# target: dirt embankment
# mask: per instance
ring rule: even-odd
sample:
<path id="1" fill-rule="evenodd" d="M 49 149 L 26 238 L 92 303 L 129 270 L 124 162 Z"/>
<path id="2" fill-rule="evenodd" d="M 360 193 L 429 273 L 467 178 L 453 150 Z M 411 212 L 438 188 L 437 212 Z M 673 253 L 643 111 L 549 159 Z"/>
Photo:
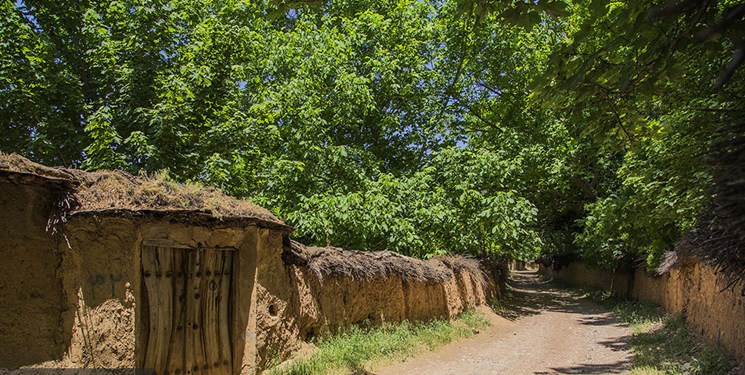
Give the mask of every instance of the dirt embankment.
<path id="1" fill-rule="evenodd" d="M 594 269 L 580 262 L 575 262 L 559 270 L 547 269 L 542 270 L 556 279 L 573 285 L 588 286 L 614 290 L 620 294 L 659 305 L 674 313 L 685 313 L 688 325 L 692 330 L 714 343 L 722 345 L 735 355 L 741 361 L 745 360 L 745 297 L 741 292 L 743 286 L 725 289 L 729 284 L 728 279 L 711 267 L 697 261 L 688 261 L 681 264 L 658 276 L 649 273 L 642 269 L 637 269 L 631 272 L 613 272 Z"/>
<path id="2" fill-rule="evenodd" d="M 421 321 L 437 318 L 450 318 L 469 308 L 487 304 L 489 300 L 498 296 L 501 283 L 499 272 L 490 272 L 473 259 L 452 257 L 423 261 L 388 252 L 376 253 L 354 252 L 333 248 L 313 248 L 293 243 L 285 245 L 283 254 L 267 254 L 259 260 L 257 295 L 258 309 L 257 322 L 258 368 L 265 368 L 288 357 L 301 346 L 315 337 L 325 335 L 352 325 L 378 325 L 386 322 Z"/>

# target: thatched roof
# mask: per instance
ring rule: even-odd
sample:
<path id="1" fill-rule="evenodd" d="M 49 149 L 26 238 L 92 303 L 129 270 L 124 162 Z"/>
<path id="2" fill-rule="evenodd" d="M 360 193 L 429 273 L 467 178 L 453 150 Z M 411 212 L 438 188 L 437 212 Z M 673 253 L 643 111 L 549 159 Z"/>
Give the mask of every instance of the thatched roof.
<path id="1" fill-rule="evenodd" d="M 733 126 L 732 134 L 727 135 L 726 140 L 718 143 L 712 159 L 714 166 L 714 176 L 716 191 L 716 197 L 709 207 L 704 212 L 697 227 L 686 235 L 682 243 L 678 245 L 678 251 L 684 256 L 695 256 L 704 262 L 712 265 L 729 277 L 731 281 L 728 287 L 740 284 L 745 295 L 745 123 Z"/>
<path id="2" fill-rule="evenodd" d="M 51 181 L 70 190 L 75 202 L 71 204 L 71 214 L 98 213 L 107 213 L 116 215 L 141 214 L 168 214 L 210 216 L 217 218 L 233 219 L 240 218 L 251 219 L 291 229 L 269 211 L 247 200 L 234 198 L 215 189 L 197 184 L 182 184 L 171 181 L 163 174 L 135 176 L 122 171 L 102 171 L 90 172 L 74 169 L 46 167 L 14 154 L 0 154 L 0 175 L 13 180 Z"/>
<path id="3" fill-rule="evenodd" d="M 25 158 L 15 154 L 6 154 L 0 153 L 0 173 L 7 179 L 11 179 L 18 182 L 24 181 L 63 186 L 70 188 L 74 186 L 75 182 L 72 176 L 63 169 L 47 167 L 40 164 L 34 163 Z"/>
<path id="4" fill-rule="evenodd" d="M 387 277 L 391 275 L 396 275 L 405 281 L 441 282 L 452 276 L 454 272 L 466 271 L 479 278 L 481 282 L 485 282 L 484 275 L 478 260 L 461 256 L 438 257 L 425 261 L 409 257 L 390 251 L 369 252 L 361 251 L 353 251 L 332 247 L 317 247 L 307 246 L 295 241 L 291 241 L 282 255 L 284 263 L 305 267 L 313 272 L 322 280 L 326 277 L 340 276 L 349 277 L 360 280 L 369 280 L 379 277 Z"/>

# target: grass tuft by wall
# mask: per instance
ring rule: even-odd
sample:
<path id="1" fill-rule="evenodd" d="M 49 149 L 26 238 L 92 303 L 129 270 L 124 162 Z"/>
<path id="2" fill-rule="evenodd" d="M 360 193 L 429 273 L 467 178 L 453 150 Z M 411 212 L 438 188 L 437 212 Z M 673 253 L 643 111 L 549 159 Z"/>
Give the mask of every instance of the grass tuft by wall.
<path id="1" fill-rule="evenodd" d="M 425 323 L 413 323 L 406 321 L 395 324 L 387 323 L 377 327 L 365 329 L 354 325 L 343 332 L 320 339 L 318 343 L 318 348 L 309 358 L 297 360 L 268 372 L 274 375 L 293 375 L 343 373 L 363 373 L 376 365 L 403 359 L 427 350 L 432 350 L 460 338 L 472 336 L 476 330 L 489 325 L 488 320 L 480 313 L 470 309 L 451 322 L 444 320 L 435 320 Z"/>
<path id="2" fill-rule="evenodd" d="M 731 356 L 723 349 L 712 344 L 703 342 L 687 328 L 684 315 L 668 313 L 660 307 L 647 302 L 639 302 L 618 297 L 613 293 L 595 291 L 586 294 L 592 299 L 612 309 L 630 329 L 633 335 L 630 341 L 630 345 L 633 352 L 633 367 L 630 374 L 637 375 L 687 374 L 724 375 L 729 374 L 735 364 Z"/>

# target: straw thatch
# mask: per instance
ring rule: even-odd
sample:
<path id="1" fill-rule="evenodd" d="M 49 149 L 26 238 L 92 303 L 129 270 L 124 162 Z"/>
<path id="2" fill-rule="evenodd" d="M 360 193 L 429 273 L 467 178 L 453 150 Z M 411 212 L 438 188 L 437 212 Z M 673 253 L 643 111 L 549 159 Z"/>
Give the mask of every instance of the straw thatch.
<path id="1" fill-rule="evenodd" d="M 284 263 L 309 268 L 321 281 L 325 277 L 333 276 L 346 277 L 358 280 L 369 280 L 395 275 L 406 281 L 435 282 L 441 282 L 453 276 L 454 272 L 468 272 L 473 276 L 485 281 L 485 276 L 478 260 L 462 256 L 451 256 L 434 258 L 427 261 L 420 260 L 389 251 L 370 252 L 345 250 L 340 248 L 330 247 L 317 247 L 307 246 L 295 241 L 289 241 L 282 256 Z"/>
<path id="2" fill-rule="evenodd" d="M 694 256 L 707 263 L 712 265 L 729 276 L 731 280 L 729 287 L 745 281 L 745 124 L 739 124 L 739 130 L 735 129 L 727 140 L 718 144 L 714 160 L 715 168 L 715 174 L 716 198 L 712 204 L 704 213 L 697 228 L 687 234 L 678 251 L 685 255 Z M 742 292 L 745 293 L 745 285 Z"/>
<path id="3" fill-rule="evenodd" d="M 98 211 L 120 212 L 192 212 L 211 215 L 216 217 L 239 218 L 253 218 L 281 225 L 285 224 L 269 211 L 246 200 L 231 197 L 215 189 L 196 184 L 181 184 L 169 180 L 165 174 L 144 175 L 134 176 L 122 171 L 103 171 L 89 172 L 73 169 L 47 167 L 30 161 L 20 156 L 0 154 L 0 171 L 7 175 L 29 176 L 46 180 L 66 182 L 65 187 L 72 190 L 73 200 L 66 199 L 64 203 L 69 209 L 70 213 Z"/>

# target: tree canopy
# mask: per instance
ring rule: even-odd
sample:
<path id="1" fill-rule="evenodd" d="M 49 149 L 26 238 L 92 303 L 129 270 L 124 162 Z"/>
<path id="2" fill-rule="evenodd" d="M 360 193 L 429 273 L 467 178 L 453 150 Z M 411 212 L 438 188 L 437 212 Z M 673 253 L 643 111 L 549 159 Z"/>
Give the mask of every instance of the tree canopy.
<path id="1" fill-rule="evenodd" d="M 644 259 L 652 268 L 688 232 L 696 227 L 717 193 L 714 153 L 721 141 L 742 136 L 745 120 L 745 78 L 739 66 L 745 53 L 744 8 L 735 1 L 562 1 L 384 0 L 307 1 L 121 0 L 91 1 L 3 0 L 0 22 L 0 151 L 19 153 L 39 162 L 92 169 L 123 169 L 137 173 L 167 169 L 174 180 L 202 182 L 265 206 L 297 228 L 296 236 L 309 243 L 367 250 L 390 250 L 421 257 L 457 252 L 528 260 L 542 254 L 578 254 L 604 267 Z"/>

